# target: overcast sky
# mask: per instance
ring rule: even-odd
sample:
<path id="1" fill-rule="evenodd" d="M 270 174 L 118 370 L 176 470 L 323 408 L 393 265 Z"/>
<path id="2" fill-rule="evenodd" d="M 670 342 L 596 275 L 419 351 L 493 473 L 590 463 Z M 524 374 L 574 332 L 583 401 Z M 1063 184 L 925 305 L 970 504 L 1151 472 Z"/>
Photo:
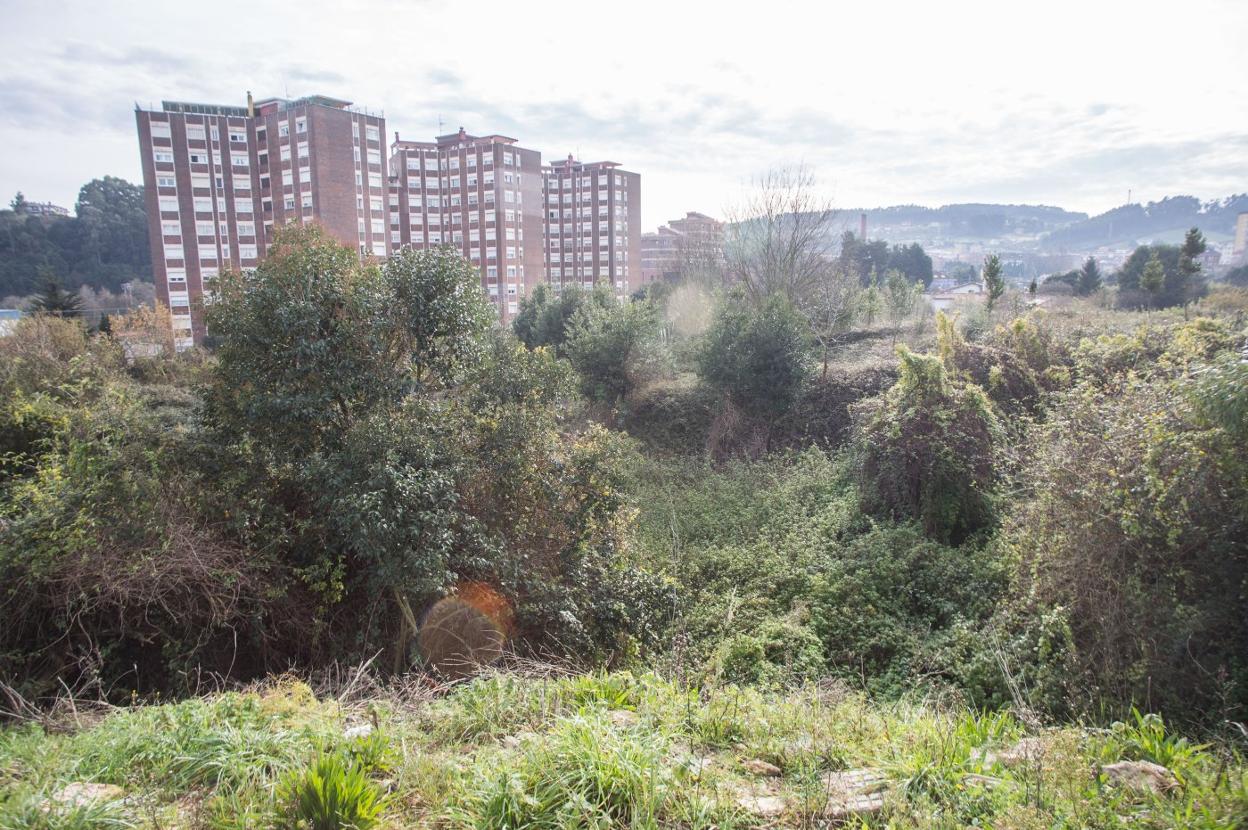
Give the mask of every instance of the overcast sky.
<path id="1" fill-rule="evenodd" d="M 751 177 L 773 166 L 806 163 L 840 208 L 978 201 L 1051 204 L 1096 213 L 1125 202 L 1129 187 L 1136 201 L 1183 193 L 1210 199 L 1248 190 L 1248 0 L 1058 0 L 791 2 L 515 2 L 285 2 L 75 2 L 0 0 L 0 193 L 71 205 L 82 182 L 107 174 L 141 181 L 133 108 L 169 99 L 242 105 L 249 88 L 258 97 L 322 93 L 385 112 L 389 132 L 428 141 L 439 129 L 508 134 L 552 160 L 572 152 L 584 161 L 610 159 L 642 174 L 643 220 L 647 229 L 691 209 L 716 214 L 738 198 Z"/>

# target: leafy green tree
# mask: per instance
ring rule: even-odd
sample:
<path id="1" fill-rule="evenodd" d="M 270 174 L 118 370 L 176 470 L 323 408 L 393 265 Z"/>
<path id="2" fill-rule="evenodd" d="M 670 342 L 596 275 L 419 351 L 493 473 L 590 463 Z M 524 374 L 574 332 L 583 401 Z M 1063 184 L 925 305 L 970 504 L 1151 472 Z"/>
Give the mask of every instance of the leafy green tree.
<path id="1" fill-rule="evenodd" d="M 1156 306 L 1165 284 L 1165 269 L 1158 254 L 1154 252 L 1150 257 L 1139 280 L 1139 288 L 1145 292 L 1148 297 L 1150 308 Z"/>
<path id="2" fill-rule="evenodd" d="M 0 211 L 0 295 L 29 295 L 44 287 L 43 270 L 50 270 L 60 277 L 65 288 L 75 290 L 86 284 L 118 292 L 124 282 L 152 280 L 145 208 L 141 188 L 117 178 L 106 177 L 90 182 L 81 189 L 74 217 L 30 215 L 24 207 L 25 201 L 13 200 L 21 210 Z"/>
<path id="3" fill-rule="evenodd" d="M 116 290 L 125 281 L 138 279 L 151 281 L 151 270 L 145 202 L 142 188 L 117 177 L 107 176 L 87 183 L 80 190 L 75 208 L 79 247 L 71 271 L 77 279 Z"/>
<path id="4" fill-rule="evenodd" d="M 454 384 L 466 369 L 477 364 L 482 356 L 486 334 L 496 319 L 496 313 L 481 292 L 479 275 L 455 249 L 445 247 L 432 250 L 405 249 L 389 257 L 381 271 L 381 290 L 390 310 L 383 322 L 389 358 L 420 387 L 443 387 Z"/>
<path id="5" fill-rule="evenodd" d="M 24 195 L 21 191 L 18 191 L 10 202 L 10 207 L 13 212 L 19 214 L 23 214 L 27 212 L 27 201 Z"/>
<path id="6" fill-rule="evenodd" d="M 883 274 L 890 266 L 890 250 L 886 240 L 870 240 L 859 239 L 853 232 L 847 231 L 842 235 L 841 248 L 837 263 L 844 273 L 855 275 L 864 287 L 868 286 L 873 282 L 878 274 Z"/>
<path id="7" fill-rule="evenodd" d="M 991 254 L 985 258 L 982 277 L 987 294 L 986 308 L 990 311 L 1005 292 L 1006 285 L 1003 275 L 1002 264 L 997 254 Z"/>
<path id="8" fill-rule="evenodd" d="M 562 355 L 570 324 L 577 311 L 587 304 L 595 304 L 604 308 L 612 307 L 616 302 L 607 286 L 598 286 L 592 291 L 587 291 L 575 285 L 565 285 L 558 293 L 548 284 L 538 284 L 532 293 L 521 300 L 519 312 L 513 320 L 512 328 L 519 340 L 530 348 L 552 346 Z"/>
<path id="9" fill-rule="evenodd" d="M 1080 270 L 1075 292 L 1080 296 L 1089 296 L 1102 288 L 1103 280 L 1096 259 L 1089 256 Z"/>
<path id="10" fill-rule="evenodd" d="M 282 229 L 264 261 L 253 272 L 224 274 L 219 282 L 218 300 L 207 307 L 208 330 L 219 340 L 217 380 L 208 399 L 208 412 L 217 422 L 295 456 L 338 444 L 356 421 L 385 404 L 392 404 L 414 390 L 451 387 L 480 357 L 494 313 L 480 290 L 479 277 L 463 258 L 448 249 L 403 252 L 388 259 L 383 269 L 360 265 L 357 254 L 315 227 Z"/>
<path id="11" fill-rule="evenodd" d="M 81 314 L 82 306 L 79 296 L 62 288 L 59 281 L 54 277 L 48 277 L 42 292 L 36 296 L 31 306 L 32 311 L 40 313 L 51 314 L 62 317 L 75 317 Z"/>
<path id="12" fill-rule="evenodd" d="M 736 405 L 747 412 L 759 416 L 774 416 L 786 412 L 798 396 L 809 373 L 808 356 L 808 325 L 784 297 L 774 295 L 759 308 L 749 304 L 740 294 L 731 294 L 720 303 L 698 356 L 698 374 L 705 383 L 724 394 Z"/>
<path id="13" fill-rule="evenodd" d="M 899 271 L 905 275 L 910 283 L 920 283 L 924 290 L 930 287 L 933 277 L 933 265 L 931 257 L 926 253 L 920 244 L 916 242 L 909 245 L 894 245 L 890 252 L 888 260 L 888 269 Z"/>
<path id="14" fill-rule="evenodd" d="M 572 317 L 563 350 L 580 376 L 584 393 L 589 399 L 615 406 L 626 400 L 646 383 L 660 374 L 665 368 L 666 356 L 658 338 L 661 324 L 658 307 L 647 301 L 603 305 L 593 302 L 582 305 Z"/>

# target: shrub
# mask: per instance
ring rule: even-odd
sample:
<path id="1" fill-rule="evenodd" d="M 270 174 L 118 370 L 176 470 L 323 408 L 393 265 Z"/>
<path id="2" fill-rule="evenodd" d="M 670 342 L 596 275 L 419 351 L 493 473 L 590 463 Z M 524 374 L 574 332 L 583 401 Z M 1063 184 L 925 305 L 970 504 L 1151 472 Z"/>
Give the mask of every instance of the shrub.
<path id="1" fill-rule="evenodd" d="M 860 405 L 856 441 L 857 464 L 864 507 L 869 513 L 896 521 L 917 520 L 931 539 L 957 544 L 995 521 L 996 454 L 1003 435 L 985 393 L 977 386 L 949 376 L 939 357 L 917 355 L 900 348 L 900 379 L 886 395 Z"/>
<path id="2" fill-rule="evenodd" d="M 282 826 L 298 830 L 368 830 L 378 823 L 384 803 L 380 788 L 369 779 L 361 767 L 344 760 L 339 754 L 324 754 L 304 769 L 289 773 L 279 786 L 278 799 L 285 819 Z"/>
<path id="3" fill-rule="evenodd" d="M 1219 394 L 1219 374 L 1235 364 L 1220 362 L 1191 376 L 1143 378 L 1131 372 L 1106 386 L 1083 384 L 1064 396 L 1036 437 L 1034 459 L 1019 482 L 1025 491 L 1002 534 L 1007 553 L 1021 561 L 1019 596 L 1027 615 L 1045 608 L 1064 608 L 1075 652 L 1075 685 L 1087 691 L 1084 705 L 1121 712 L 1133 700 L 1172 712 L 1243 711 L 1248 673 L 1248 648 L 1241 622 L 1248 613 L 1244 600 L 1248 566 L 1242 539 L 1248 538 L 1248 507 L 1242 434 L 1237 429 L 1238 389 L 1228 398 Z M 1177 357 L 1169 350 L 1157 362 L 1162 366 Z M 1207 400 L 1229 407 L 1209 410 Z"/>
<path id="4" fill-rule="evenodd" d="M 770 619 L 753 629 L 732 635 L 722 642 L 714 655 L 712 665 L 714 674 L 729 682 L 768 685 L 786 685 L 807 680 L 817 680 L 824 672 L 824 646 L 809 627 L 787 619 Z"/>
<path id="5" fill-rule="evenodd" d="M 877 528 L 851 540 L 830 562 L 811 593 L 810 609 L 811 625 L 822 642 L 829 668 L 848 679 L 865 679 L 870 689 L 895 694 L 906 689 L 920 676 L 958 680 L 954 667 L 941 657 L 941 648 L 964 626 L 977 627 L 989 618 L 1007 586 L 1007 569 L 992 551 L 970 545 L 955 549 L 926 539 L 916 526 Z"/>
<path id="6" fill-rule="evenodd" d="M 735 406 L 756 417 L 773 417 L 786 412 L 796 399 L 809 373 L 807 327 L 801 316 L 784 297 L 777 295 L 766 299 L 760 307 L 753 307 L 741 295 L 732 294 L 721 301 L 698 357 L 698 374 L 703 381 L 727 397 Z"/>
<path id="7" fill-rule="evenodd" d="M 513 320 L 512 329 L 518 339 L 530 349 L 547 346 L 562 354 L 573 320 L 581 308 L 591 305 L 610 310 L 618 303 L 606 286 L 599 286 L 589 292 L 575 285 L 565 285 L 557 292 L 547 284 L 538 284 L 530 294 L 521 300 L 519 312 Z"/>
<path id="8" fill-rule="evenodd" d="M 659 341 L 660 315 L 658 307 L 649 301 L 605 305 L 594 303 L 582 305 L 571 318 L 563 350 L 581 377 L 582 392 L 592 400 L 614 406 L 627 401 L 633 394 L 666 371 L 669 357 Z"/>

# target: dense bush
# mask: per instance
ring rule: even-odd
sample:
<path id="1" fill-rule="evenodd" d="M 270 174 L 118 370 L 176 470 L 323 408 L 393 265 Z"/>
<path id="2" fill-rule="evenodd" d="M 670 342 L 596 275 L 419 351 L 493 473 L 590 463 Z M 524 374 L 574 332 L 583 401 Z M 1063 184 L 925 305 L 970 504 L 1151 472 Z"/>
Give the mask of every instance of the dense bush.
<path id="1" fill-rule="evenodd" d="M 857 456 L 864 508 L 872 514 L 898 521 L 917 520 L 931 539 L 957 544 L 991 525 L 995 517 L 996 458 L 1002 438 L 1001 427 L 982 388 L 949 375 L 939 357 L 917 355 L 902 348 L 900 352 L 900 377 L 892 389 L 881 398 L 862 403 L 857 439 Z"/>
<path id="2" fill-rule="evenodd" d="M 468 264 L 442 251 L 400 253 L 380 268 L 365 265 L 317 229 L 285 230 L 263 265 L 245 275 L 225 275 L 208 318 L 218 344 L 215 360 L 189 374 L 155 373 L 182 382 L 203 378 L 203 407 L 192 389 L 134 381 L 111 340 L 38 318 L 22 323 L 21 336 L 0 344 L 13 354 L 2 370 L 10 404 L 3 428 L 13 480 L 4 491 L 0 562 L 6 615 L 19 622 L 0 633 L 0 673 L 37 683 L 88 669 L 103 682 L 139 670 L 126 687 L 169 688 L 178 670 L 197 667 L 246 675 L 278 666 L 387 654 L 386 667 L 404 668 L 414 656 L 411 625 L 432 602 L 469 585 L 499 597 L 496 621 L 524 647 L 606 659 L 627 654 L 655 636 L 663 583 L 629 562 L 627 540 L 631 511 L 620 480 L 631 447 L 607 430 L 572 428 L 571 373 L 547 349 L 526 350 L 512 336 L 490 331 L 491 311 Z"/>
<path id="3" fill-rule="evenodd" d="M 627 403 L 633 394 L 663 373 L 668 365 L 668 356 L 659 339 L 660 325 L 660 309 L 648 299 L 634 302 L 605 304 L 592 302 L 581 305 L 569 322 L 563 350 L 580 376 L 582 391 L 588 399 L 614 407 Z"/>
<path id="4" fill-rule="evenodd" d="M 765 300 L 761 306 L 752 305 L 743 295 L 733 294 L 724 298 L 719 305 L 698 357 L 698 372 L 701 379 L 726 397 L 734 406 L 755 417 L 766 418 L 784 414 L 797 398 L 810 371 L 806 323 L 787 300 L 778 295 Z"/>
<path id="5" fill-rule="evenodd" d="M 603 285 L 589 292 L 576 285 L 564 285 L 557 291 L 544 284 L 538 284 L 530 294 L 521 300 L 519 312 L 512 321 L 512 328 L 518 339 L 530 349 L 548 345 L 561 354 L 568 336 L 573 318 L 583 306 L 594 305 L 607 310 L 618 303 L 610 291 Z"/>
<path id="6" fill-rule="evenodd" d="M 1002 543 L 1021 563 L 1019 596 L 1037 617 L 1047 608 L 1060 609 L 1074 648 L 1076 704 L 1089 708 L 1123 707 L 1132 702 L 1175 710 L 1238 711 L 1247 703 L 1248 645 L 1243 628 L 1248 581 L 1248 484 L 1242 415 L 1245 405 L 1242 365 L 1229 351 L 1218 357 L 1219 346 L 1230 345 L 1229 331 L 1206 320 L 1122 341 L 1111 339 L 1086 346 L 1080 359 L 1087 362 L 1091 348 L 1111 356 L 1055 406 L 1021 481 L 1026 490 L 1006 524 Z"/>

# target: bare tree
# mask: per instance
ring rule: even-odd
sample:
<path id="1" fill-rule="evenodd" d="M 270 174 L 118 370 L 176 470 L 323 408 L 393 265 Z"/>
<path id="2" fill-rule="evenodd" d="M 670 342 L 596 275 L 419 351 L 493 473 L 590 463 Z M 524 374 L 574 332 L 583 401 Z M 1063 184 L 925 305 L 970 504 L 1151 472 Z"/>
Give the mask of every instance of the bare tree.
<path id="1" fill-rule="evenodd" d="M 885 285 L 885 307 L 892 330 L 892 342 L 895 346 L 902 324 L 912 316 L 922 294 L 921 285 L 910 281 L 900 270 L 890 269 L 887 274 Z"/>
<path id="2" fill-rule="evenodd" d="M 860 280 L 830 262 L 828 267 L 822 270 L 811 291 L 808 300 L 803 305 L 803 310 L 810 323 L 811 333 L 820 348 L 822 368 L 821 379 L 826 380 L 832 352 L 844 335 L 850 330 L 857 319 L 861 304 L 859 296 L 862 290 Z"/>
<path id="3" fill-rule="evenodd" d="M 798 308 L 807 304 L 832 265 L 832 252 L 835 242 L 832 224 L 835 212 L 828 201 L 818 194 L 814 174 L 804 167 L 773 169 L 756 182 L 753 190 L 743 203 L 727 212 L 724 246 L 724 276 L 727 281 L 742 286 L 752 301 L 757 303 L 775 294 L 783 294 Z"/>

